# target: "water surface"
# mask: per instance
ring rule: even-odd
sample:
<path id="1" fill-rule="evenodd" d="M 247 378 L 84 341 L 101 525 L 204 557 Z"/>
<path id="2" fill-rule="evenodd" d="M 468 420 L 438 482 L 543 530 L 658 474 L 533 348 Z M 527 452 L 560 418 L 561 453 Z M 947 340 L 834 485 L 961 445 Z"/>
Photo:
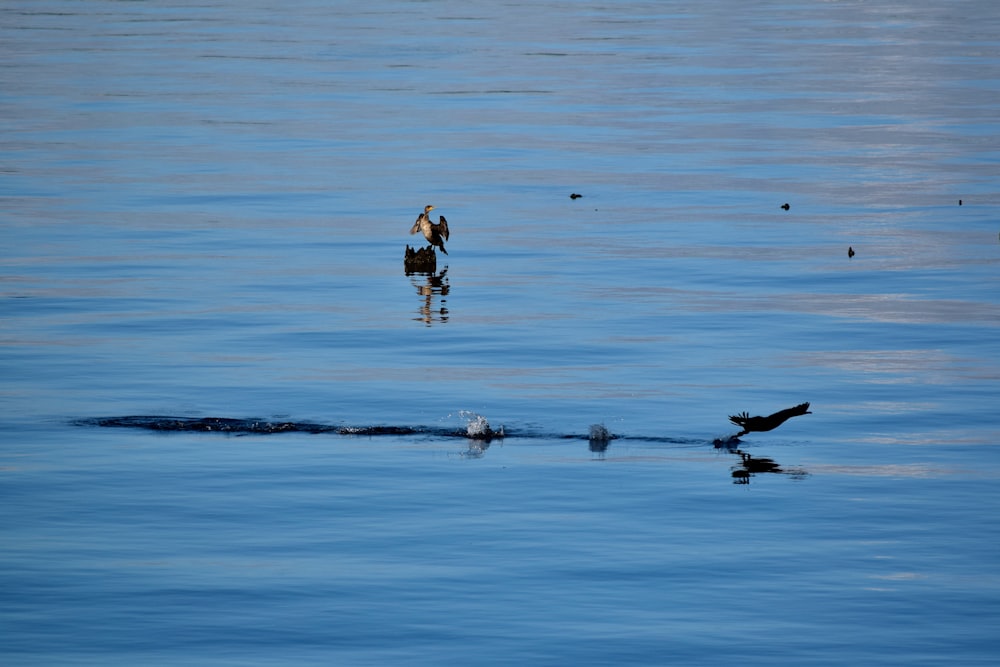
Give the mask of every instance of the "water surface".
<path id="1" fill-rule="evenodd" d="M 0 379 L 0 513 L 0 652 L 6 664 L 724 664 L 993 664 L 1000 653 L 997 404 L 1000 369 L 999 13 L 990 2 L 832 3 L 456 3 L 448 1 L 356 4 L 13 2 L 0 9 L 1 136 Z M 138 414 L 324 424 L 330 432 L 253 434 L 100 428 L 92 420 Z M 430 202 L 453 229 L 435 275 L 406 275 L 402 260 L 413 218 Z M 809 400 L 813 412 L 726 449 L 711 444 L 734 433 L 729 414 L 765 414 Z M 488 441 L 457 436 L 480 416 L 506 436 Z M 409 428 L 405 434 L 343 435 L 343 428 Z M 595 423 L 617 436 L 605 447 L 586 438 Z"/>

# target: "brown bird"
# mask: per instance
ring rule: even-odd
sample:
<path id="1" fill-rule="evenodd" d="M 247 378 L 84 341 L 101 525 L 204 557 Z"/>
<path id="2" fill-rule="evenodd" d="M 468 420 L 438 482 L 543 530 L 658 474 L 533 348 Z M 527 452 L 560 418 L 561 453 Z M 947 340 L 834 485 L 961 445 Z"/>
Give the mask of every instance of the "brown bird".
<path id="1" fill-rule="evenodd" d="M 747 412 L 729 417 L 730 421 L 743 429 L 736 437 L 741 436 L 753 431 L 762 432 L 773 430 L 792 417 L 811 413 L 808 409 L 811 403 L 807 402 L 797 406 L 779 411 L 766 417 L 760 416 L 750 417 Z"/>
<path id="2" fill-rule="evenodd" d="M 849 246 L 848 254 L 849 258 L 853 258 L 853 255 L 854 257 L 856 253 L 855 252 L 853 249 L 853 247 Z"/>
<path id="3" fill-rule="evenodd" d="M 449 237 L 449 231 L 447 222 L 444 216 L 439 216 L 440 223 L 436 224 L 431 222 L 428 213 L 435 208 L 431 205 L 426 205 L 424 211 L 419 215 L 411 229 L 410 234 L 414 234 L 418 231 L 422 232 L 424 237 L 431 246 L 441 247 L 440 248 L 444 254 L 448 254 L 446 250 L 442 239 L 447 240 Z"/>

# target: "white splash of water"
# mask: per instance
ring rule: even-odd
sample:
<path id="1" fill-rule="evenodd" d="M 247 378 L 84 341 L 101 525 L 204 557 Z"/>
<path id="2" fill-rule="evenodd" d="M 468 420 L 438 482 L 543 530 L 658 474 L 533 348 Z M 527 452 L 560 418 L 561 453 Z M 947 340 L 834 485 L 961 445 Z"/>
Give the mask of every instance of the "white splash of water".
<path id="1" fill-rule="evenodd" d="M 466 433 L 470 438 L 479 439 L 489 437 L 503 437 L 503 427 L 496 431 L 492 429 L 486 417 L 470 411 L 460 410 L 458 415 L 467 422 Z"/>
<path id="2" fill-rule="evenodd" d="M 593 442 L 606 443 L 610 441 L 613 437 L 610 431 L 602 424 L 592 424 L 589 428 L 589 440 Z"/>

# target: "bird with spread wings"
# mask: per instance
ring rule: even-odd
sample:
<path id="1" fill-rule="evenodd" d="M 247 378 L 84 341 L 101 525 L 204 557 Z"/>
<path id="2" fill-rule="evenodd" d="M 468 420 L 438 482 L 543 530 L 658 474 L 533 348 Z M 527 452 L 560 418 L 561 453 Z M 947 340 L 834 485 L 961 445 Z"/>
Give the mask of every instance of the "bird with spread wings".
<path id="1" fill-rule="evenodd" d="M 736 437 L 742 436 L 752 432 L 761 432 L 773 430 L 792 417 L 811 413 L 809 409 L 810 403 L 806 402 L 799 405 L 776 412 L 768 416 L 750 416 L 747 412 L 729 417 L 730 421 L 743 429 Z"/>
<path id="2" fill-rule="evenodd" d="M 435 246 L 440 248 L 444 254 L 448 254 L 444 246 L 443 240 L 449 239 L 449 231 L 447 222 L 444 216 L 439 216 L 440 223 L 432 223 L 428 214 L 435 207 L 431 205 L 426 205 L 424 211 L 419 215 L 411 229 L 410 234 L 414 234 L 418 231 L 422 232 L 424 237 L 433 248 Z"/>

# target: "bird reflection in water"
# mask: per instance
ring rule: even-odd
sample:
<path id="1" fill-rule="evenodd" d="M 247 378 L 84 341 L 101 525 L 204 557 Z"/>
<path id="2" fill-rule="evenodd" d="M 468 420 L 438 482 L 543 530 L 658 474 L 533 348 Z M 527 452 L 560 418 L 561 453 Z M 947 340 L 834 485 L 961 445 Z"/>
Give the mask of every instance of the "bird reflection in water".
<path id="1" fill-rule="evenodd" d="M 773 459 L 766 457 L 756 457 L 739 449 L 726 448 L 729 452 L 740 457 L 740 464 L 733 467 L 731 474 L 734 484 L 749 484 L 753 476 L 767 473 L 788 475 L 796 479 L 802 479 L 808 476 L 808 472 L 801 469 L 784 469 Z"/>
<path id="2" fill-rule="evenodd" d="M 449 318 L 449 312 L 446 306 L 448 296 L 450 289 L 446 267 L 438 273 L 408 274 L 411 282 L 421 300 L 419 312 L 421 317 L 415 319 L 422 321 L 429 326 L 436 322 L 445 323 Z"/>

